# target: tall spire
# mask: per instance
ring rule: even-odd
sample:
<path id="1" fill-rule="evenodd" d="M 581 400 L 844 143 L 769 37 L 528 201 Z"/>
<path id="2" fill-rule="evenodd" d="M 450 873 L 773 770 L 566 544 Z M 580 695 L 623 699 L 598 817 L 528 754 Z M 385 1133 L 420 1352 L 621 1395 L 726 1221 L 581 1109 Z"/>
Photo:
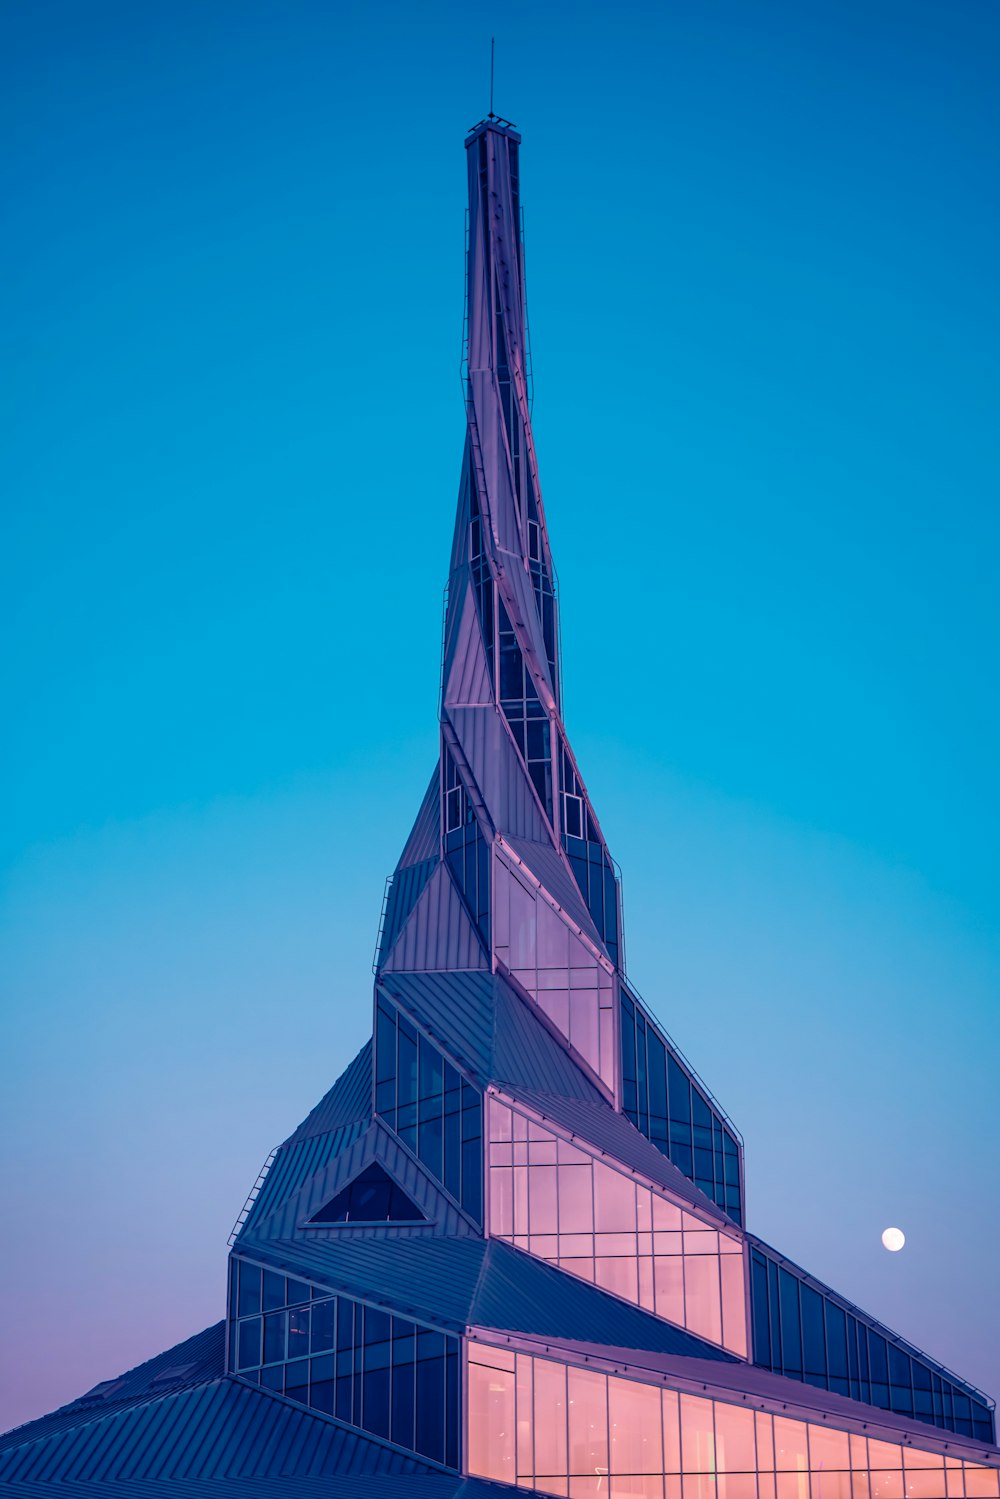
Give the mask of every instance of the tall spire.
<path id="1" fill-rule="evenodd" d="M 510 978 L 555 1027 L 579 1064 L 617 1103 L 614 1005 L 622 951 L 616 874 L 566 738 L 560 710 L 559 648 L 555 582 L 531 426 L 527 374 L 524 274 L 520 216 L 519 136 L 511 126 L 493 116 L 471 130 L 466 141 L 469 195 L 464 382 L 467 428 L 446 605 L 440 717 L 439 849 L 412 835 L 390 894 L 379 959 L 380 969 L 482 967 Z M 430 836 L 429 803 L 417 821 Z"/>

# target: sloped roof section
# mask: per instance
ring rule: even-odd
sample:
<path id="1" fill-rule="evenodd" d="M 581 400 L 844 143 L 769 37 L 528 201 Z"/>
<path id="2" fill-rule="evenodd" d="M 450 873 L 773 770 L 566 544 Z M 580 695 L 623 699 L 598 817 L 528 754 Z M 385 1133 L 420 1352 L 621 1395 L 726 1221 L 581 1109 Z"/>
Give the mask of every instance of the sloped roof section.
<path id="1" fill-rule="evenodd" d="M 266 1216 L 253 1214 L 236 1247 L 241 1253 L 246 1238 L 291 1239 L 303 1234 L 310 1239 L 347 1232 L 344 1228 L 311 1226 L 315 1213 L 371 1163 L 379 1163 L 415 1202 L 425 1216 L 422 1222 L 407 1225 L 396 1223 L 348 1230 L 352 1234 L 398 1237 L 413 1233 L 465 1234 L 473 1232 L 472 1226 L 436 1182 L 377 1119 L 335 1156 L 301 1178 L 294 1190 L 276 1200 L 275 1209 Z M 305 1141 L 303 1147 L 315 1142 Z"/>
<path id="2" fill-rule="evenodd" d="M 493 1047 L 495 983 L 492 975 L 484 971 L 460 971 L 447 973 L 395 972 L 383 974 L 379 986 L 403 1007 L 431 1038 L 440 1042 L 456 1060 L 481 1082 L 489 1079 Z"/>
<path id="3" fill-rule="evenodd" d="M 410 866 L 438 853 L 440 840 L 440 816 L 439 807 L 440 785 L 440 770 L 436 765 L 399 861 L 399 868 Z"/>
<path id="4" fill-rule="evenodd" d="M 50 1483 L 83 1478 L 94 1484 L 163 1479 L 247 1478 L 279 1474 L 283 1478 L 385 1473 L 414 1474 L 428 1471 L 428 1465 L 238 1380 L 223 1376 L 189 1389 L 106 1414 L 96 1415 L 84 1426 L 52 1433 L 10 1449 L 0 1459 L 0 1484 L 21 1480 Z"/>
<path id="5" fill-rule="evenodd" d="M 387 995 L 398 1002 L 426 1032 L 483 1086 L 490 1082 L 516 1083 L 524 1088 L 563 1094 L 582 1101 L 603 1102 L 602 1095 L 552 1032 L 531 1002 L 521 998 L 501 975 L 469 971 L 429 973 L 384 973 L 378 982 Z"/>
<path id="6" fill-rule="evenodd" d="M 288 1145 L 308 1137 L 329 1132 L 357 1121 L 371 1119 L 372 1067 L 372 1042 L 370 1038 L 330 1089 L 300 1125 L 284 1143 Z"/>
<path id="7" fill-rule="evenodd" d="M 397 1238 L 392 1241 L 346 1237 L 316 1243 L 269 1241 L 242 1246 L 242 1252 L 273 1267 L 459 1334 L 470 1326 L 487 1327 L 551 1338 L 582 1339 L 619 1344 L 624 1337 L 637 1347 L 712 1361 L 732 1362 L 730 1356 L 677 1327 L 501 1241 L 470 1238 Z"/>
<path id="8" fill-rule="evenodd" d="M 3 1493 L 14 1499 L 110 1499 L 331 1499 L 332 1494 L 338 1499 L 501 1499 L 506 1490 L 482 1480 L 467 1478 L 455 1473 L 425 1471 L 406 1474 L 394 1473 L 338 1472 L 334 1487 L 329 1476 L 260 1476 L 235 1478 L 128 1480 L 108 1483 L 103 1480 L 34 1481 L 4 1480 Z"/>
<path id="9" fill-rule="evenodd" d="M 225 1341 L 225 1322 L 221 1321 L 118 1376 L 101 1382 L 75 1400 L 37 1420 L 22 1425 L 0 1436 L 0 1452 L 100 1418 L 116 1408 L 123 1408 L 221 1375 L 224 1367 Z"/>

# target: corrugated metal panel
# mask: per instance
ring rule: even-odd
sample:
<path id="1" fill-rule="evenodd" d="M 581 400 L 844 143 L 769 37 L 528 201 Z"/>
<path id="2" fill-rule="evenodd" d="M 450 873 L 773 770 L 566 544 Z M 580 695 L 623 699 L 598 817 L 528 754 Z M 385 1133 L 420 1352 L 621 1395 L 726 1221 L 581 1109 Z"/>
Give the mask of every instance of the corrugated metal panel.
<path id="1" fill-rule="evenodd" d="M 344 1125 L 370 1118 L 372 1085 L 372 1041 L 369 1039 L 332 1087 L 302 1123 L 284 1143 L 290 1145 L 302 1139 L 335 1130 Z"/>
<path id="2" fill-rule="evenodd" d="M 466 584 L 461 620 L 452 641 L 450 657 L 446 658 L 444 699 L 445 707 L 492 704 L 493 694 L 477 610 L 471 587 Z"/>
<path id="3" fill-rule="evenodd" d="M 401 868 L 396 871 L 388 890 L 386 909 L 378 958 L 379 967 L 384 964 L 398 936 L 438 862 L 438 855 L 436 854 L 418 863 Z"/>
<path id="4" fill-rule="evenodd" d="M 257 1232 L 259 1225 L 279 1208 L 281 1204 L 297 1192 L 305 1182 L 364 1134 L 369 1127 L 368 1119 L 361 1119 L 326 1134 L 309 1136 L 279 1149 L 237 1240 L 244 1234 Z"/>
<path id="5" fill-rule="evenodd" d="M 270 1216 L 257 1222 L 253 1234 L 266 1239 L 289 1239 L 303 1234 L 308 1240 L 337 1238 L 345 1234 L 384 1238 L 395 1238 L 433 1233 L 460 1234 L 473 1232 L 470 1224 L 381 1123 L 375 1121 L 362 1137 L 348 1146 L 327 1168 L 317 1170 L 310 1179 L 304 1179 L 299 1189 Z M 374 1159 L 380 1161 L 426 1216 L 427 1223 L 411 1226 L 387 1225 L 363 1229 L 301 1227 Z"/>
<path id="6" fill-rule="evenodd" d="M 429 1471 L 424 1463 L 239 1381 L 224 1376 L 194 1388 L 95 1418 L 85 1426 L 55 1433 L 11 1450 L 0 1459 L 0 1482 L 23 1480 L 54 1483 L 77 1479 L 99 1484 L 141 1479 L 234 1478 L 275 1475 L 286 1477 L 380 1473 L 415 1474 Z"/>
<path id="7" fill-rule="evenodd" d="M 490 1079 L 493 1044 L 495 982 L 491 974 L 484 971 L 441 973 L 386 973 L 379 984 L 388 996 L 399 1003 L 450 1055 L 483 1083 Z"/>
<path id="8" fill-rule="evenodd" d="M 440 842 L 440 812 L 439 808 L 440 786 L 440 769 L 436 766 L 397 867 L 402 868 L 419 862 L 439 852 Z"/>
<path id="9" fill-rule="evenodd" d="M 223 1372 L 225 1352 L 225 1322 L 221 1321 L 122 1374 L 99 1385 L 58 1410 L 0 1436 L 0 1451 L 32 1441 L 63 1429 L 87 1423 L 117 1409 L 217 1377 Z M 182 1376 L 166 1385 L 163 1377 L 173 1371 L 184 1371 Z"/>
<path id="10" fill-rule="evenodd" d="M 627 1344 L 659 1352 L 690 1356 L 706 1362 L 731 1361 L 729 1356 L 688 1333 L 522 1251 L 496 1240 L 489 1242 L 486 1264 L 470 1312 L 470 1325 L 530 1334 L 535 1337 Z"/>
<path id="11" fill-rule="evenodd" d="M 547 1029 L 530 1003 L 521 999 L 501 977 L 497 976 L 494 1054 L 492 1073 L 493 1080 L 499 1083 L 518 1084 L 523 1088 L 564 1094 L 575 1099 L 599 1101 L 602 1095 Z"/>
<path id="12" fill-rule="evenodd" d="M 605 950 L 588 909 L 568 867 L 551 842 L 531 842 L 525 839 L 510 836 L 505 839 L 518 857 L 571 919 L 604 952 Z"/>
<path id="13" fill-rule="evenodd" d="M 113 1482 L 62 1481 L 58 1483 L 5 1481 L 3 1493 L 13 1499 L 97 1499 L 102 1495 L 120 1499 L 329 1499 L 333 1493 L 337 1499 L 499 1499 L 508 1491 L 483 1481 L 443 1472 L 403 1474 L 337 1474 L 333 1484 L 329 1476 L 249 1477 L 238 1478 L 125 1480 Z"/>
<path id="14" fill-rule="evenodd" d="M 487 1247 L 482 1239 L 471 1237 L 395 1237 L 390 1240 L 353 1236 L 348 1237 L 285 1241 L 260 1240 L 241 1245 L 241 1253 L 335 1290 L 373 1302 L 456 1332 L 464 1330 Z"/>
<path id="15" fill-rule="evenodd" d="M 448 708 L 447 715 L 455 731 L 494 826 L 505 833 L 535 841 L 545 841 L 549 836 L 525 769 L 499 711 L 495 708 L 467 708 Z"/>
<path id="16" fill-rule="evenodd" d="M 445 865 L 439 864 L 425 887 L 401 933 L 385 966 L 386 971 L 413 970 L 437 971 L 485 968 L 487 960 L 482 945 Z"/>
<path id="17" fill-rule="evenodd" d="M 583 1357 L 612 1364 L 639 1377 L 652 1374 L 658 1382 L 697 1387 L 698 1393 L 718 1394 L 723 1399 L 741 1394 L 749 1401 L 810 1419 L 827 1418 L 834 1424 L 860 1429 L 863 1425 L 870 1435 L 878 1436 L 880 1427 L 889 1440 L 905 1439 L 922 1448 L 1000 1467 L 1000 1448 L 928 1425 L 734 1360 L 721 1361 L 640 1350 L 627 1346 L 609 1346 L 586 1340 L 552 1339 L 549 1344 L 552 1355 L 578 1361 Z M 517 1342 L 525 1345 L 531 1340 L 520 1337 Z"/>
<path id="18" fill-rule="evenodd" d="M 720 1226 L 734 1227 L 711 1198 L 702 1192 L 622 1115 L 603 1101 L 595 1102 L 567 1098 L 547 1092 L 537 1092 L 512 1084 L 507 1089 L 510 1096 L 525 1104 L 543 1118 L 554 1123 L 697 1209 L 700 1215 Z"/>

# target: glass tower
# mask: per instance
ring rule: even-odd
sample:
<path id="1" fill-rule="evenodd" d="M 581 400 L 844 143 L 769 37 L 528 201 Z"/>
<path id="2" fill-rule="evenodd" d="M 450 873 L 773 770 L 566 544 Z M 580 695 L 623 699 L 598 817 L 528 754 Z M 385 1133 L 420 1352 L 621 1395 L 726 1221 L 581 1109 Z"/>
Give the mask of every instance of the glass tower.
<path id="1" fill-rule="evenodd" d="M 467 423 L 444 619 L 438 760 L 386 893 L 377 943 L 372 1038 L 327 1095 L 267 1161 L 232 1235 L 226 1323 L 65 1408 L 56 1439 L 43 1420 L 0 1457 L 0 1479 L 24 1480 L 48 1452 L 55 1480 L 118 1463 L 113 1476 L 167 1482 L 223 1476 L 284 1484 L 362 1475 L 366 1495 L 434 1477 L 434 1492 L 474 1495 L 498 1484 L 578 1499 L 1000 1499 L 992 1401 L 746 1231 L 742 1136 L 626 977 L 618 874 L 563 723 L 558 598 L 531 425 L 520 199 L 520 135 L 493 115 L 469 132 L 464 394 Z"/>

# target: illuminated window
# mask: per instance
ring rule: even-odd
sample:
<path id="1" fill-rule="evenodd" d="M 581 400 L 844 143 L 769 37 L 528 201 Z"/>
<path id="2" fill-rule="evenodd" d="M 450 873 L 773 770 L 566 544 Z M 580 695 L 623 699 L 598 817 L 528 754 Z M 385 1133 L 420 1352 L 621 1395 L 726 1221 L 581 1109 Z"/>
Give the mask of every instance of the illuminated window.
<path id="1" fill-rule="evenodd" d="M 881 1440 L 667 1388 L 663 1383 L 604 1374 L 598 1370 L 470 1342 L 467 1349 L 468 1460 L 471 1475 L 575 1499 L 808 1499 L 985 1499 L 1000 1496 L 997 1469 L 911 1446 Z"/>
<path id="2" fill-rule="evenodd" d="M 748 1352 L 743 1248 L 739 1236 L 721 1231 L 577 1144 L 561 1139 L 543 1125 L 493 1096 L 488 1099 L 489 1157 L 489 1233 L 510 1243 L 744 1358 Z"/>

